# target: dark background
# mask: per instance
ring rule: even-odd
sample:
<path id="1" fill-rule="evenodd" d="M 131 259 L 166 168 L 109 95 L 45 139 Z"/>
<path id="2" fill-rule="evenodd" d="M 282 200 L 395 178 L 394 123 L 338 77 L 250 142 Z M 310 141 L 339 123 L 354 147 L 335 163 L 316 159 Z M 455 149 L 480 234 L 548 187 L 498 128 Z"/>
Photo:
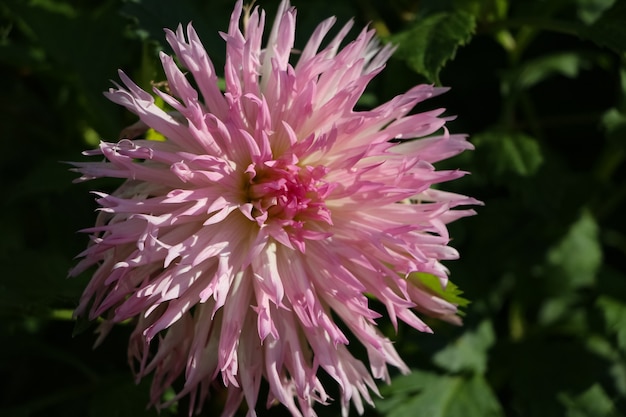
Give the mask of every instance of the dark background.
<path id="1" fill-rule="evenodd" d="M 364 108 L 381 103 L 423 81 L 452 87 L 447 93 L 424 104 L 425 108 L 443 107 L 458 118 L 448 126 L 453 133 L 466 132 L 477 149 L 440 164 L 440 168 L 460 168 L 473 174 L 443 187 L 484 200 L 476 216 L 451 225 L 452 244 L 461 251 L 461 260 L 449 263 L 451 278 L 469 300 L 462 328 L 432 321 L 435 335 L 425 335 L 403 327 L 395 337 L 398 350 L 415 372 L 381 388 L 385 397 L 366 410 L 367 416 L 494 416 L 626 416 L 626 180 L 626 6 L 624 1 L 592 0 L 478 0 L 292 1 L 298 9 L 298 41 L 301 45 L 317 23 L 330 15 L 338 15 L 338 26 L 354 16 L 358 29 L 369 22 L 384 40 L 399 44 L 398 51 L 358 105 Z M 81 151 L 95 146 L 99 140 L 114 140 L 122 128 L 134 122 L 134 117 L 101 96 L 121 67 L 145 89 L 164 78 L 159 69 L 157 52 L 165 47 L 162 29 L 192 20 L 217 68 L 224 64 L 223 43 L 216 31 L 226 29 L 233 2 L 224 0 L 97 0 L 5 0 L 0 6 L 0 177 L 3 183 L 0 208 L 0 416 L 126 416 L 157 415 L 153 409 L 147 410 L 149 381 L 134 385 L 125 355 L 130 326 L 119 325 L 95 351 L 93 329 L 76 326 L 70 315 L 90 274 L 69 280 L 65 276 L 88 239 L 75 231 L 93 224 L 95 204 L 89 190 L 115 188 L 116 181 L 71 184 L 75 176 L 63 161 L 81 160 Z M 223 399 L 218 391 L 202 415 L 218 415 Z M 161 412 L 162 416 L 188 415 L 184 402 Z M 258 415 L 286 415 L 280 407 L 265 411 L 263 400 L 259 401 Z M 317 407 L 319 415 L 339 415 L 338 406 Z M 272 17 L 278 1 L 258 0 Z"/>

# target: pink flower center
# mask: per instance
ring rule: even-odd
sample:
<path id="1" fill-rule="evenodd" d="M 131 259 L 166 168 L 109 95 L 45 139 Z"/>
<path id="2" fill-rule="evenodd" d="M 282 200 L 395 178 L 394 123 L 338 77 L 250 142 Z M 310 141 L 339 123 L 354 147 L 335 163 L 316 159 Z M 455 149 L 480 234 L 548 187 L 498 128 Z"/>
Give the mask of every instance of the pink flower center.
<path id="1" fill-rule="evenodd" d="M 288 164 L 279 160 L 250 165 L 246 171 L 249 176 L 249 182 L 247 186 L 247 200 L 252 206 L 251 217 L 261 226 L 265 225 L 281 226 L 290 236 L 293 244 L 293 237 L 297 240 L 304 238 L 312 239 L 325 237 L 330 235 L 324 231 L 324 225 L 332 225 L 331 214 L 325 203 L 325 199 L 334 187 L 322 179 L 327 174 L 327 168 L 320 166 L 313 167 L 309 166 L 301 167 L 292 163 Z M 324 236 L 319 236 L 321 231 Z"/>

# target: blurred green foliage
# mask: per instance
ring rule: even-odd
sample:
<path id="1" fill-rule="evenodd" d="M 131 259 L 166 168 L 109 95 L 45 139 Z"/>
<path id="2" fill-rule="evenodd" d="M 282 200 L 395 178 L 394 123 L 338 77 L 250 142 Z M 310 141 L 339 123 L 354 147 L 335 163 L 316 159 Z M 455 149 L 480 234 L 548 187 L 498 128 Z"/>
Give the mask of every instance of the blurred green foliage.
<path id="1" fill-rule="evenodd" d="M 385 42 L 398 43 L 396 55 L 369 89 L 362 106 L 380 103 L 422 81 L 452 86 L 450 91 L 425 105 L 445 107 L 458 118 L 449 124 L 450 131 L 468 133 L 477 149 L 441 164 L 442 168 L 460 168 L 473 174 L 444 187 L 484 200 L 479 215 L 452 225 L 451 235 L 463 258 L 449 264 L 453 279 L 472 303 L 465 307 L 464 328 L 433 321 L 434 336 L 400 327 L 396 345 L 415 373 L 395 378 L 390 386 L 380 387 L 384 396 L 366 416 L 413 417 L 557 416 L 596 417 L 626 415 L 626 223 L 623 211 L 626 207 L 626 0 L 324 0 L 313 2 L 293 0 L 298 9 L 298 41 L 301 45 L 317 23 L 332 13 L 343 23 L 355 15 L 358 26 L 371 22 Z M 0 103 L 1 171 L 4 189 L 0 205 L 0 262 L 4 269 L 0 281 L 0 416 L 126 416 L 157 415 L 146 408 L 149 380 L 134 386 L 125 358 L 129 326 L 116 328 L 102 346 L 92 351 L 93 335 L 88 331 L 73 337 L 71 313 L 89 276 L 67 281 L 65 276 L 87 241 L 74 231 L 92 225 L 95 206 L 89 189 L 115 187 L 114 181 L 72 185 L 73 176 L 62 162 L 75 159 L 100 139 L 114 140 L 121 129 L 135 120 L 121 108 L 106 101 L 102 94 L 121 67 L 144 87 L 164 79 L 159 69 L 157 51 L 165 49 L 162 28 L 193 21 L 218 69 L 224 62 L 224 47 L 217 31 L 227 29 L 232 0 L 4 0 L 0 6 L 0 78 L 4 80 Z M 217 394 L 202 415 L 218 414 L 222 398 Z M 187 415 L 184 403 L 160 413 L 164 416 Z M 258 0 L 271 17 L 278 0 Z M 319 408 L 320 415 L 339 415 L 338 407 Z M 287 415 L 283 409 L 261 410 L 260 415 Z"/>

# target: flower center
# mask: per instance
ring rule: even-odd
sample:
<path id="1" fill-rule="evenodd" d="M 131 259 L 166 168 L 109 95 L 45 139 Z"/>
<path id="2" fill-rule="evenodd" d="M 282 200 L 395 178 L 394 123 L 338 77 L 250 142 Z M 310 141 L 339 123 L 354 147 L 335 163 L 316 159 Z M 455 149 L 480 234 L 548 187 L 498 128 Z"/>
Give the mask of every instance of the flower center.
<path id="1" fill-rule="evenodd" d="M 293 163 L 289 164 L 282 161 L 269 161 L 261 164 L 251 164 L 246 171 L 249 176 L 249 181 L 247 185 L 247 201 L 252 206 L 248 216 L 262 226 L 270 226 L 275 230 L 281 229 L 287 232 L 290 242 L 297 245 L 295 241 L 299 241 L 303 239 L 319 239 L 329 236 L 324 225 L 332 225 L 331 214 L 325 203 L 325 199 L 330 193 L 334 187 L 323 180 L 328 170 L 322 166 L 309 166 L 301 167 Z"/>

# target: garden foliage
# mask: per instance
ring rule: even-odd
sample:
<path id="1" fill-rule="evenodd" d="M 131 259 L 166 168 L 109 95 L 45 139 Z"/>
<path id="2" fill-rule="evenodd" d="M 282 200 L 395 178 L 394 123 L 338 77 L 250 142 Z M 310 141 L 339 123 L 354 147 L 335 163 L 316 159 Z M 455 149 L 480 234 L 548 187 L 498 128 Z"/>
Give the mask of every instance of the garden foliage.
<path id="1" fill-rule="evenodd" d="M 381 322 L 381 329 L 396 340 L 395 347 L 414 371 L 406 376 L 396 376 L 365 416 L 412 417 L 527 417 L 614 417 L 626 414 L 626 207 L 626 0 L 339 0 L 293 1 L 298 10 L 299 39 L 305 40 L 318 22 L 332 14 L 342 23 L 354 16 L 360 27 L 370 21 L 383 41 L 397 44 L 397 52 L 358 104 L 360 109 L 371 108 L 421 82 L 452 87 L 447 93 L 427 102 L 428 108 L 442 107 L 457 118 L 447 125 L 452 133 L 467 133 L 476 149 L 437 166 L 442 169 L 459 167 L 473 174 L 446 185 L 446 189 L 478 198 L 485 203 L 475 216 L 451 225 L 452 244 L 461 254 L 461 260 L 447 263 L 456 286 L 441 295 L 463 306 L 463 327 L 428 320 L 436 334 L 422 334 L 401 325 L 396 336 L 391 323 Z M 121 67 L 145 88 L 164 79 L 158 60 L 158 51 L 164 49 L 162 28 L 193 21 L 217 68 L 223 67 L 223 43 L 216 31 L 226 31 L 232 0 L 71 0 L 4 0 L 0 6 L 0 135 L 3 145 L 0 162 L 5 194 L 0 203 L 0 265 L 0 376 L 0 416 L 129 416 L 157 415 L 147 409 L 149 380 L 135 386 L 126 365 L 126 343 L 132 326 L 119 325 L 102 345 L 93 350 L 93 327 L 70 317 L 90 273 L 69 280 L 65 277 L 87 240 L 74 231 L 91 225 L 96 205 L 88 192 L 94 184 L 71 184 L 75 176 L 64 163 L 101 140 L 114 141 L 122 128 L 135 122 L 131 115 L 101 96 Z M 218 414 L 225 399 L 215 394 L 202 415 Z M 183 401 L 161 412 L 161 417 L 188 415 Z M 339 406 L 318 407 L 319 415 L 340 416 Z M 284 415 L 285 410 L 260 408 L 259 415 Z M 120 183 L 100 180 L 96 188 L 112 190 Z M 257 0 L 267 10 L 276 10 L 277 0 Z"/>

